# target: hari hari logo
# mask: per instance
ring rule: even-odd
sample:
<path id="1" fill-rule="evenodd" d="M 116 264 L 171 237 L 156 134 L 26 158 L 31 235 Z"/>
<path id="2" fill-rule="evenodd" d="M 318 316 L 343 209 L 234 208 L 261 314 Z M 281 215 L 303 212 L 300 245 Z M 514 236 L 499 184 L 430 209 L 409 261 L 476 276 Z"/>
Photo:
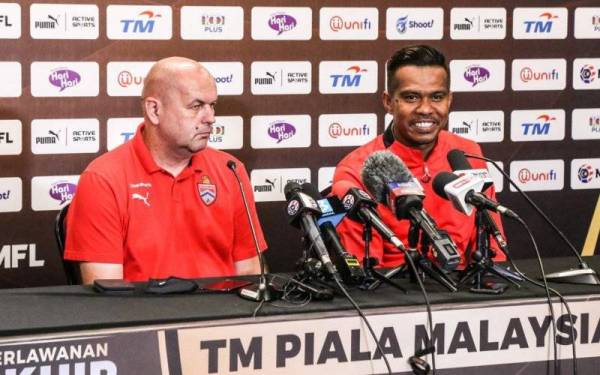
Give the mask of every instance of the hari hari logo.
<path id="1" fill-rule="evenodd" d="M 275 139 L 279 143 L 294 136 L 296 133 L 296 128 L 292 124 L 281 121 L 275 121 L 269 125 L 268 132 L 269 137 Z"/>
<path id="2" fill-rule="evenodd" d="M 67 88 L 76 86 L 80 83 L 81 79 L 80 74 L 72 70 L 64 68 L 60 68 L 53 70 L 48 79 L 50 83 L 54 86 L 59 88 L 61 92 Z"/>
<path id="3" fill-rule="evenodd" d="M 484 82 L 489 79 L 490 73 L 487 69 L 478 65 L 471 65 L 466 68 L 464 73 L 464 77 L 468 82 L 472 83 L 472 87 L 473 87 L 480 83 Z"/>
<path id="4" fill-rule="evenodd" d="M 295 28 L 297 24 L 297 22 L 295 18 L 284 13 L 276 13 L 271 15 L 268 22 L 269 27 L 274 30 L 278 32 L 278 36 L 279 35 L 286 31 L 289 31 Z"/>
<path id="5" fill-rule="evenodd" d="M 72 199 L 75 193 L 77 186 L 76 184 L 65 181 L 60 181 L 55 183 L 50 187 L 49 194 L 52 198 L 60 202 L 61 205 L 68 201 Z"/>

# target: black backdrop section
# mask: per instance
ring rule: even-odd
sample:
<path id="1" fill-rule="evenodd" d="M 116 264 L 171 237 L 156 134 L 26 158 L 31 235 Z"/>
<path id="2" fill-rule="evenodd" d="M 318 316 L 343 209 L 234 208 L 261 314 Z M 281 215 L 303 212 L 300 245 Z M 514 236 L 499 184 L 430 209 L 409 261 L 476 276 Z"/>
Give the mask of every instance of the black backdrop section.
<path id="1" fill-rule="evenodd" d="M 443 1 L 424 0 L 396 2 L 356 0 L 351 6 L 377 7 L 379 11 L 379 35 L 376 41 L 328 41 L 319 39 L 319 8 L 326 6 L 348 6 L 348 2 L 339 0 L 286 2 L 269 0 L 257 1 L 208 1 L 200 5 L 235 5 L 244 8 L 244 38 L 238 41 L 181 40 L 179 20 L 181 6 L 199 5 L 197 1 L 119 1 L 118 4 L 147 5 L 170 5 L 173 11 L 173 36 L 171 40 L 109 40 L 106 36 L 106 6 L 114 2 L 60 0 L 62 4 L 96 4 L 99 9 L 99 38 L 95 40 L 46 40 L 32 39 L 29 32 L 29 8 L 33 1 L 20 1 L 22 30 L 20 39 L 2 39 L 0 43 L 0 60 L 22 62 L 22 95 L 18 98 L 0 98 L 0 119 L 19 119 L 22 124 L 23 149 L 21 155 L 0 155 L 0 177 L 20 177 L 23 182 L 22 211 L 0 213 L 0 246 L 19 244 L 36 244 L 36 258 L 45 260 L 44 267 L 28 267 L 25 260 L 15 268 L 7 267 L 6 258 L 0 267 L 0 287 L 62 284 L 64 277 L 52 230 L 57 211 L 33 211 L 31 207 L 31 179 L 35 176 L 78 175 L 90 161 L 106 150 L 106 123 L 109 118 L 141 116 L 138 98 L 108 96 L 106 90 L 106 64 L 111 61 L 154 61 L 167 56 L 180 55 L 201 61 L 241 61 L 244 66 L 244 93 L 240 96 L 224 96 L 219 99 L 218 115 L 238 115 L 244 118 L 243 149 L 228 151 L 244 161 L 248 169 L 309 167 L 312 181 L 317 183 L 317 170 L 323 166 L 333 166 L 354 147 L 324 148 L 318 146 L 318 116 L 325 113 L 377 113 L 378 132 L 383 131 L 384 112 L 380 100 L 386 60 L 394 51 L 407 44 L 428 43 L 444 51 L 448 59 L 504 59 L 506 63 L 505 90 L 496 92 L 459 92 L 454 95 L 453 111 L 504 110 L 504 141 L 497 143 L 482 143 L 486 156 L 503 162 L 506 172 L 512 160 L 564 159 L 565 163 L 564 189 L 557 191 L 534 191 L 529 194 L 572 241 L 578 249 L 582 248 L 590 227 L 598 195 L 598 190 L 571 190 L 569 182 L 571 159 L 600 158 L 596 140 L 572 140 L 571 135 L 571 113 L 574 108 L 600 108 L 599 90 L 572 90 L 572 65 L 575 58 L 600 57 L 600 39 L 575 39 L 573 35 L 575 8 L 599 6 L 597 0 L 561 1 L 503 1 L 499 6 L 507 9 L 507 37 L 502 40 L 454 40 L 450 38 L 450 12 L 453 7 L 482 7 L 479 0 Z M 100 67 L 100 91 L 97 97 L 73 98 L 40 98 L 31 96 L 30 67 L 33 61 L 95 61 Z M 31 151 L 31 120 L 48 119 L 97 118 L 100 124 L 100 152 L 95 154 L 34 155 Z M 312 90 L 310 95 L 254 96 L 250 89 L 250 66 L 253 61 L 278 61 L 283 60 L 312 62 Z M 251 11 L 253 6 L 303 6 L 312 8 L 312 38 L 307 41 L 258 41 L 251 38 Z M 274 115 L 278 114 L 310 114 L 312 125 L 311 146 L 306 149 L 251 149 L 250 144 L 250 118 L 255 115 Z M 324 95 L 319 93 L 318 65 L 323 60 L 376 60 L 378 64 L 378 90 L 376 94 Z M 392 7 L 441 7 L 444 11 L 444 35 L 442 40 L 393 41 L 385 39 L 386 9 Z M 292 270 L 300 252 L 299 232 L 284 223 L 284 202 L 260 202 L 257 206 L 270 249 L 266 256 L 273 272 Z M 570 16 L 567 39 L 539 40 L 513 40 L 512 35 L 512 16 L 514 7 L 566 7 Z M 564 58 L 567 62 L 567 85 L 565 90 L 547 91 L 511 91 L 511 60 L 520 58 Z M 510 137 L 510 111 L 517 109 L 541 109 L 564 109 L 566 114 L 565 138 L 561 141 L 545 142 L 511 142 Z M 544 256 L 551 257 L 570 254 L 568 249 L 537 215 L 530 209 L 519 195 L 510 191 L 505 179 L 504 190 L 497 195 L 499 200 L 519 213 L 532 228 Z M 533 257 L 533 249 L 526 234 L 518 225 L 504 221 L 513 255 L 518 258 Z M 45 0 L 34 3 L 54 3 Z"/>

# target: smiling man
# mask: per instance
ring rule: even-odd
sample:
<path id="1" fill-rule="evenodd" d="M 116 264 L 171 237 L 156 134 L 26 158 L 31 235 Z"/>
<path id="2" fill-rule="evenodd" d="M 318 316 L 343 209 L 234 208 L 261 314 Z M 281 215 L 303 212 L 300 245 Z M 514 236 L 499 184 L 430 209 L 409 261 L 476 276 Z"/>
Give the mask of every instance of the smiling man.
<path id="1" fill-rule="evenodd" d="M 474 215 L 467 216 L 455 210 L 450 202 L 437 196 L 432 187 L 432 179 L 441 171 L 452 171 L 447 158 L 448 151 L 459 149 L 471 154 L 481 155 L 481 149 L 476 143 L 446 131 L 452 96 L 449 87 L 449 74 L 444 55 L 430 46 L 419 45 L 404 48 L 396 52 L 389 60 L 387 66 L 387 89 L 383 94 L 383 107 L 394 118 L 382 135 L 350 153 L 336 167 L 333 183 L 344 181 L 367 191 L 361 179 L 361 171 L 365 161 L 373 152 L 386 150 L 400 157 L 425 190 L 424 207 L 437 223 L 439 228 L 448 232 L 462 254 L 474 247 L 475 233 Z M 384 243 L 379 235 L 374 232 L 369 254 L 377 259 L 382 267 L 396 267 L 404 262 L 403 254 L 388 243 Z M 346 219 L 337 227 L 343 242 L 347 249 L 362 260 L 364 256 L 364 243 L 362 237 L 362 225 Z M 408 220 L 399 221 L 388 208 L 380 204 L 377 209 L 383 220 L 406 245 L 410 224 Z M 484 162 L 472 160 L 473 168 L 487 168 Z M 492 186 L 489 190 L 491 198 L 496 198 Z M 502 231 L 498 215 L 493 216 Z"/>
<path id="2" fill-rule="evenodd" d="M 249 204 L 261 251 L 267 248 L 256 213 L 249 178 L 241 162 L 226 153 L 207 146 L 215 116 L 217 89 L 214 79 L 202 65 L 188 58 L 172 57 L 158 61 L 150 70 L 145 80 L 142 95 L 143 121 L 132 140 L 94 160 L 81 175 L 68 215 L 65 259 L 79 261 L 83 284 L 99 278 L 124 279 L 135 281 L 174 276 L 188 278 L 251 274 L 258 274 L 260 270 L 255 245 L 235 175 L 227 166 L 229 161 L 235 161 Z"/>

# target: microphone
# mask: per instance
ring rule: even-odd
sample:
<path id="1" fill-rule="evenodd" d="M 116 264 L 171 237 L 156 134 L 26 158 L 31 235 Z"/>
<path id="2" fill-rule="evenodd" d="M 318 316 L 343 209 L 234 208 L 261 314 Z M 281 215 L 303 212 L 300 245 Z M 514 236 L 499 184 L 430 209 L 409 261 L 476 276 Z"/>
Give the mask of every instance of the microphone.
<path id="1" fill-rule="evenodd" d="M 441 172 L 434 178 L 433 185 L 434 191 L 441 197 L 451 201 L 456 209 L 470 216 L 474 206 L 500 213 L 501 215 L 513 218 L 518 220 L 518 215 L 513 211 L 490 199 L 479 191 L 482 187 L 484 183 L 480 178 L 469 175 L 464 175 L 460 177 L 453 173 L 449 172 Z"/>
<path id="2" fill-rule="evenodd" d="M 256 232 L 245 193 L 242 182 L 236 170 L 237 166 L 236 162 L 232 160 L 227 160 L 227 166 L 233 173 L 238 183 L 240 190 L 242 199 L 249 224 L 260 266 L 259 285 L 254 284 L 240 289 L 238 293 L 241 297 L 255 301 L 263 301 L 267 302 L 273 300 L 275 297 L 275 292 L 267 285 L 265 267 L 260 248 Z"/>
<path id="3" fill-rule="evenodd" d="M 371 154 L 365 161 L 361 174 L 362 179 L 370 193 L 374 195 L 379 202 L 388 206 L 398 219 L 409 219 L 413 223 L 419 226 L 433 247 L 433 253 L 441 267 L 447 270 L 454 270 L 460 261 L 460 256 L 454 243 L 446 232 L 440 231 L 435 223 L 423 207 L 422 201 L 424 194 L 421 186 L 401 160 L 395 155 L 387 151 L 379 151 Z"/>
<path id="4" fill-rule="evenodd" d="M 339 280 L 339 275 L 335 267 L 332 262 L 316 222 L 316 217 L 320 216 L 321 212 L 317 203 L 312 197 L 302 191 L 302 187 L 295 181 L 289 181 L 284 188 L 284 193 L 287 201 L 286 212 L 290 220 L 290 224 L 298 228 L 302 228 L 303 232 L 307 235 L 315 252 L 328 272 L 335 280 Z"/>
<path id="5" fill-rule="evenodd" d="M 322 213 L 321 217 L 317 221 L 324 241 L 334 264 L 345 284 L 350 285 L 360 285 L 364 280 L 365 274 L 357 258 L 346 250 L 342 244 L 335 226 L 342 220 L 346 213 L 341 203 L 337 197 L 323 198 L 314 185 L 305 182 L 302 186 L 302 191 L 317 201 Z"/>
<path id="6" fill-rule="evenodd" d="M 373 200 L 369 194 L 356 187 L 350 182 L 342 180 L 333 184 L 332 189 L 332 193 L 341 198 L 343 206 L 348 211 L 347 215 L 350 219 L 364 223 L 370 223 L 385 240 L 404 252 L 408 251 L 403 243 L 396 235 L 381 219 L 375 209 L 377 203 Z"/>
<path id="7" fill-rule="evenodd" d="M 483 179 L 483 188 L 479 191 L 486 191 L 489 187 L 493 185 L 493 181 L 487 169 L 484 168 L 474 169 L 472 167 L 468 160 L 467 160 L 463 151 L 458 149 L 454 149 L 447 153 L 447 159 L 454 173 L 459 176 L 465 175 L 469 175 Z"/>

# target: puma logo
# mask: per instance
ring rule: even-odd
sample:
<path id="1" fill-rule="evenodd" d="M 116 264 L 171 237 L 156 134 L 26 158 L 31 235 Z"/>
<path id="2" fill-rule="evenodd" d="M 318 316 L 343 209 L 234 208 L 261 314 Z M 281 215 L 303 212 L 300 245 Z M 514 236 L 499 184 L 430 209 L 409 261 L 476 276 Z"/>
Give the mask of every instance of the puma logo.
<path id="1" fill-rule="evenodd" d="M 143 201 L 145 205 L 150 206 L 149 201 L 148 203 L 149 196 L 149 192 L 147 192 L 145 196 L 142 195 L 138 193 L 132 193 L 132 194 L 131 198 Z"/>

